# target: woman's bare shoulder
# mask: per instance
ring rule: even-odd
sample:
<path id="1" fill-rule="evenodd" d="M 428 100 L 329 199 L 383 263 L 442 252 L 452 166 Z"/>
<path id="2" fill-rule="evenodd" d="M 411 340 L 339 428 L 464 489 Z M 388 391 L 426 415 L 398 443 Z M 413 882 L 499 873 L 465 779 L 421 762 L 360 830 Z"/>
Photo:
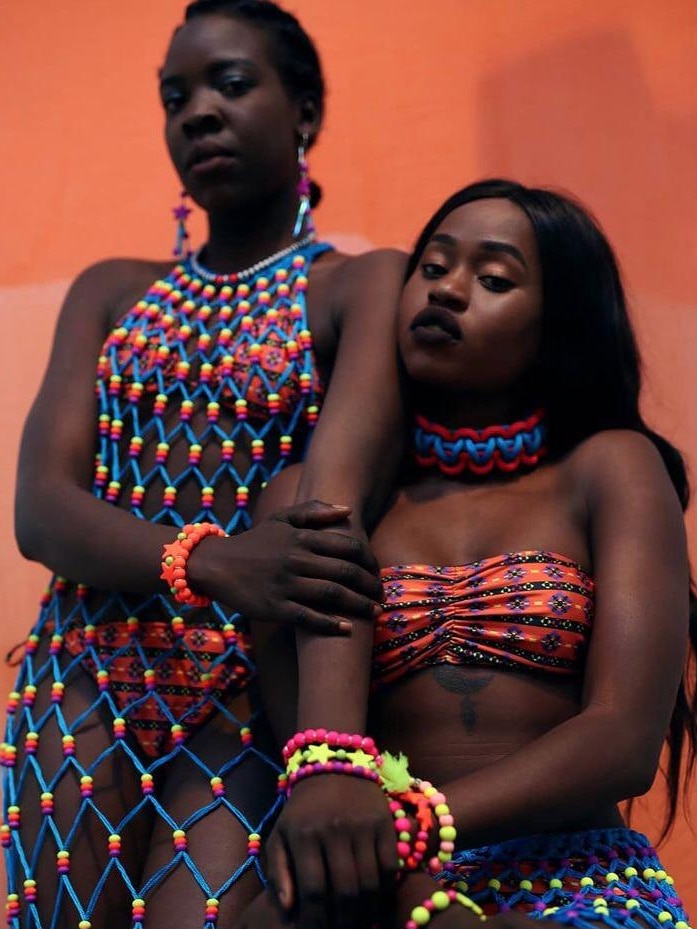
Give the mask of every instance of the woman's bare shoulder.
<path id="1" fill-rule="evenodd" d="M 101 311 L 107 324 L 113 324 L 135 303 L 143 296 L 154 282 L 169 273 L 173 266 L 173 262 L 132 258 L 108 258 L 88 266 L 77 276 L 70 289 L 65 305 L 84 308 L 84 312 Z"/>

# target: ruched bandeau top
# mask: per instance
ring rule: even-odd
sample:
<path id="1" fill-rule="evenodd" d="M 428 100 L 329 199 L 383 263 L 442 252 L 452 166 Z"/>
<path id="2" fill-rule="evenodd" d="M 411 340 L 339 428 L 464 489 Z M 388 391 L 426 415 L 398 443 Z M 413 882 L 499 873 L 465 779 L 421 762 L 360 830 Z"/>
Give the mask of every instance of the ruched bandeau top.
<path id="1" fill-rule="evenodd" d="M 461 566 L 399 565 L 381 569 L 384 594 L 383 612 L 376 622 L 373 656 L 373 686 L 395 682 L 406 674 L 437 664 L 490 666 L 495 668 L 573 674 L 581 671 L 590 634 L 594 610 L 594 582 L 578 563 L 560 554 L 541 551 L 527 551 L 490 557 Z"/>

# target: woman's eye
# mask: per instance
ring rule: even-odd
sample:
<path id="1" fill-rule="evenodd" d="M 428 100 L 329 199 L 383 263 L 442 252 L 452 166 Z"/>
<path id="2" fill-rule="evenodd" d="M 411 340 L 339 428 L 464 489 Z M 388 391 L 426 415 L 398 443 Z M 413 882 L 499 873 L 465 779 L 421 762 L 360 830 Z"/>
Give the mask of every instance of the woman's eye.
<path id="1" fill-rule="evenodd" d="M 237 97 L 243 95 L 251 89 L 252 83 L 246 78 L 238 76 L 230 76 L 220 80 L 219 85 L 222 92 L 229 96 Z"/>
<path id="2" fill-rule="evenodd" d="M 441 277 L 447 273 L 447 269 L 442 265 L 432 262 L 424 262 L 421 266 L 423 277 L 427 279 L 435 279 Z"/>
<path id="3" fill-rule="evenodd" d="M 515 285 L 511 280 L 497 275 L 484 275 L 479 277 L 479 281 L 486 289 L 496 293 L 503 293 L 512 289 Z"/>
<path id="4" fill-rule="evenodd" d="M 170 93 L 162 97 L 162 104 L 166 113 L 171 114 L 175 113 L 182 106 L 184 99 L 183 95 L 178 93 Z"/>

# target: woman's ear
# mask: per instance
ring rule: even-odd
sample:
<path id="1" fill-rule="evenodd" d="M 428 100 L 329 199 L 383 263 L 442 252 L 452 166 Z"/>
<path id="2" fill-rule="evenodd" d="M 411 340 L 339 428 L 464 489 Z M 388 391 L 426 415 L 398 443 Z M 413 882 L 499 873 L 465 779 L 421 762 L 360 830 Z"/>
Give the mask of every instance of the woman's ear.
<path id="1" fill-rule="evenodd" d="M 307 97 L 299 103 L 297 130 L 299 139 L 307 138 L 307 148 L 312 146 L 321 128 L 323 115 L 320 108 L 315 100 L 310 97 Z"/>

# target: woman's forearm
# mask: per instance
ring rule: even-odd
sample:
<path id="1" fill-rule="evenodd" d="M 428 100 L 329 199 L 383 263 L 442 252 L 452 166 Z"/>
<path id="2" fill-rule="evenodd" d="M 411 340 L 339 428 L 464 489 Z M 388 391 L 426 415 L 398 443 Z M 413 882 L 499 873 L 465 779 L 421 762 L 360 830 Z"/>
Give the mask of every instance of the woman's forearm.
<path id="1" fill-rule="evenodd" d="M 19 498 L 16 514 L 16 535 L 21 552 L 28 559 L 42 563 L 52 571 L 70 580 L 101 589 L 149 593 L 165 589 L 160 579 L 162 546 L 173 540 L 175 531 L 172 527 L 161 526 L 137 518 L 129 513 L 96 498 L 89 491 L 67 482 L 37 486 Z"/>
<path id="2" fill-rule="evenodd" d="M 459 845 L 475 847 L 517 836 L 547 831 L 573 829 L 596 811 L 607 810 L 623 799 L 641 794 L 649 789 L 658 760 L 658 751 L 652 754 L 642 740 L 636 737 L 629 722 L 611 713 L 586 710 L 505 758 L 464 777 L 438 786 L 446 796 L 456 823 Z"/>

